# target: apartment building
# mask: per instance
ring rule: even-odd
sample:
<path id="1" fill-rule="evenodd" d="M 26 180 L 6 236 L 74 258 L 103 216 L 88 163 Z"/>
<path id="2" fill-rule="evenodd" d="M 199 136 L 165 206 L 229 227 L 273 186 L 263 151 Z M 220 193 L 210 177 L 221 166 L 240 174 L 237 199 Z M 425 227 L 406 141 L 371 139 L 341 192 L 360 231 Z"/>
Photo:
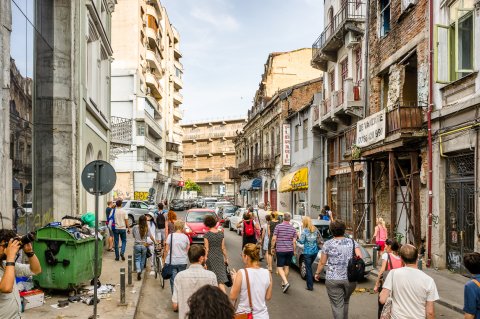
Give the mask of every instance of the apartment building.
<path id="1" fill-rule="evenodd" d="M 234 182 L 229 178 L 229 167 L 235 166 L 235 150 L 233 140 L 242 129 L 246 122 L 246 118 L 225 119 L 227 118 L 208 121 L 191 123 L 182 125 L 184 135 L 183 140 L 183 163 L 182 176 L 184 180 L 191 180 L 195 182 L 202 188 L 201 196 L 226 196 L 233 197 L 236 191 Z"/>
<path id="2" fill-rule="evenodd" d="M 462 264 L 463 254 L 480 250 L 480 216 L 479 212 L 480 200 L 478 195 L 479 179 L 478 168 L 480 163 L 479 154 L 479 136 L 480 78 L 478 71 L 480 64 L 480 26 L 478 18 L 479 2 L 460 0 L 443 2 L 434 2 L 432 30 L 434 52 L 432 82 L 432 99 L 433 111 L 431 116 L 433 137 L 432 158 L 433 171 L 432 202 L 431 252 L 430 257 L 435 267 L 445 267 L 461 273 L 467 273 Z"/>
<path id="3" fill-rule="evenodd" d="M 113 18 L 113 36 L 114 60 L 112 64 L 112 161 L 117 172 L 117 183 L 114 189 L 114 197 L 145 200 L 149 198 L 149 191 L 154 188 L 154 200 L 172 199 L 180 190 L 180 180 L 182 130 L 180 124 L 183 114 L 180 107 L 184 99 L 180 91 L 183 87 L 183 67 L 180 61 L 182 55 L 179 49 L 180 38 L 178 32 L 171 24 L 166 10 L 158 0 L 119 0 Z"/>
<path id="4" fill-rule="evenodd" d="M 265 63 L 263 75 L 254 99 L 254 104 L 249 111 L 246 125 L 234 140 L 236 156 L 236 168 L 231 170 L 230 175 L 236 182 L 239 191 L 236 195 L 236 202 L 241 205 L 265 203 L 270 209 L 284 211 L 292 211 L 292 197 L 290 192 L 296 190 L 295 187 L 287 187 L 281 192 L 279 188 L 283 177 L 289 173 L 295 173 L 297 166 L 291 164 L 291 157 L 290 124 L 285 122 L 288 116 L 311 102 L 315 93 L 321 92 L 322 85 L 321 72 L 311 67 L 310 62 L 312 49 L 301 49 L 295 51 L 279 53 L 271 53 Z"/>

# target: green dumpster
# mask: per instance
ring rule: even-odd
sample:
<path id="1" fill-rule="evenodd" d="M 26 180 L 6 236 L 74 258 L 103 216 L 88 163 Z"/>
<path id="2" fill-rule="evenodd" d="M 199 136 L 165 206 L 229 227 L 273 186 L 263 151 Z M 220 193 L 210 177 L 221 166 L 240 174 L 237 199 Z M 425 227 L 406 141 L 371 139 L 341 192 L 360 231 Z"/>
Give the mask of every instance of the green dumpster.
<path id="1" fill-rule="evenodd" d="M 38 230 L 36 234 L 36 238 L 34 242 L 34 249 L 42 267 L 42 273 L 33 277 L 35 284 L 44 289 L 71 290 L 76 288 L 82 284 L 91 281 L 94 277 L 95 238 L 91 237 L 81 239 L 77 239 L 75 235 L 60 227 L 52 227 L 48 226 Z M 100 277 L 101 272 L 103 245 L 103 241 L 98 241 L 99 252 L 98 275 Z"/>

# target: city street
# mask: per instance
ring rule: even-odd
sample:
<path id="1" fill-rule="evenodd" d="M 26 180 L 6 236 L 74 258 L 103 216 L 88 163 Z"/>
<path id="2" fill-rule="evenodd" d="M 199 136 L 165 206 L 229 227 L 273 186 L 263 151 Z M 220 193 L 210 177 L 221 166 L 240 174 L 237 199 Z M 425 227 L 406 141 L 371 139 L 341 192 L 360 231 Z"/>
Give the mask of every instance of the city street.
<path id="1" fill-rule="evenodd" d="M 307 291 L 297 269 L 293 269 L 290 276 L 291 286 L 287 294 L 283 294 L 280 288 L 281 282 L 280 278 L 274 274 L 273 279 L 274 283 L 273 296 L 268 305 L 269 313 L 271 318 L 318 318 L 320 313 L 322 318 L 332 318 L 329 302 L 325 287 L 324 282 L 316 283 L 313 292 Z M 139 306 L 137 310 L 137 319 L 149 319 L 154 318 L 165 319 L 176 318 L 179 316 L 171 310 L 171 297 L 169 283 L 165 283 L 165 290 L 161 289 L 159 281 L 148 275 L 143 288 Z M 350 311 L 350 318 L 376 318 L 377 304 L 377 295 L 369 293 L 374 284 L 374 279 L 370 277 L 365 281 L 359 284 L 357 291 L 351 296 Z M 241 237 L 232 232 L 226 230 L 225 235 L 229 259 L 231 266 L 236 269 L 240 269 L 242 265 L 240 254 Z M 456 312 L 440 305 L 436 305 L 436 318 L 462 318 L 463 316 Z M 183 218 L 185 212 L 178 212 L 178 217 Z"/>

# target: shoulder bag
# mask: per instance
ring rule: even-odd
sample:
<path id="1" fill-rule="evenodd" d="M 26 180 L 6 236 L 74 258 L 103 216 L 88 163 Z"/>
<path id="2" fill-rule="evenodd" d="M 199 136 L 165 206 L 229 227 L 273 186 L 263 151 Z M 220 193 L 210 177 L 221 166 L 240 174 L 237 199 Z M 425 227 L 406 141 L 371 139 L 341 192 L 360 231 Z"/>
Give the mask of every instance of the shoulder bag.
<path id="1" fill-rule="evenodd" d="M 109 216 L 108 220 L 108 224 L 109 228 L 113 231 L 115 230 L 115 214 L 116 208 L 117 207 L 113 208 Z"/>
<path id="2" fill-rule="evenodd" d="M 228 287 L 232 287 L 233 285 L 233 280 L 232 278 L 230 269 L 228 263 L 225 263 L 226 272 L 227 278 L 227 282 L 223 283 Z"/>
<path id="3" fill-rule="evenodd" d="M 172 256 L 173 238 L 173 234 L 170 234 L 171 238 L 170 249 L 170 254 L 169 263 L 165 264 L 165 265 L 162 269 L 161 275 L 163 279 L 169 279 L 172 277 L 173 273 L 173 267 L 171 263 L 172 261 Z"/>
<path id="4" fill-rule="evenodd" d="M 379 319 L 391 319 L 392 315 L 393 299 L 393 293 L 394 289 L 393 282 L 393 276 L 394 274 L 392 272 L 392 287 L 390 296 L 387 299 L 384 305 L 380 316 Z"/>
<path id="5" fill-rule="evenodd" d="M 235 314 L 235 315 L 234 319 L 253 319 L 253 307 L 252 303 L 250 286 L 247 268 L 244 268 L 245 272 L 247 287 L 248 300 L 249 300 L 250 311 L 249 313 Z"/>
<path id="6" fill-rule="evenodd" d="M 365 263 L 362 258 L 356 255 L 355 250 L 355 242 L 352 238 L 352 256 L 350 260 L 348 261 L 347 272 L 349 282 L 356 282 L 362 279 L 363 279 L 364 275 L 365 267 Z"/>
<path id="7" fill-rule="evenodd" d="M 390 253 L 388 253 L 387 265 L 387 269 L 383 272 L 381 277 L 380 280 L 380 287 L 382 287 L 384 282 L 388 275 L 389 271 L 393 269 L 393 265 L 391 259 Z"/>

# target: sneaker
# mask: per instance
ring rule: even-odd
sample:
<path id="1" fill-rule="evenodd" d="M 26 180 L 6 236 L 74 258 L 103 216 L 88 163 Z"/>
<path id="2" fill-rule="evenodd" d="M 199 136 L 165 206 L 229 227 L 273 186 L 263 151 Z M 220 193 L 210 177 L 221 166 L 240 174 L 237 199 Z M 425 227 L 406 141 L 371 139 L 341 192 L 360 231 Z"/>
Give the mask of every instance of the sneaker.
<path id="1" fill-rule="evenodd" d="M 122 261 L 125 261 L 125 257 L 122 253 L 121 256 Z"/>
<path id="2" fill-rule="evenodd" d="M 140 281 L 141 279 L 141 273 L 137 273 L 137 280 Z"/>
<path id="3" fill-rule="evenodd" d="M 119 258 L 117 257 L 116 256 L 115 261 L 119 261 Z"/>
<path id="4" fill-rule="evenodd" d="M 154 276 L 155 275 L 155 271 L 151 270 L 153 271 L 150 271 L 149 275 L 150 273 L 150 276 Z"/>
<path id="5" fill-rule="evenodd" d="M 290 286 L 290 284 L 288 283 L 284 284 L 286 285 L 282 285 L 282 289 L 283 293 L 286 293 L 288 290 Z"/>

